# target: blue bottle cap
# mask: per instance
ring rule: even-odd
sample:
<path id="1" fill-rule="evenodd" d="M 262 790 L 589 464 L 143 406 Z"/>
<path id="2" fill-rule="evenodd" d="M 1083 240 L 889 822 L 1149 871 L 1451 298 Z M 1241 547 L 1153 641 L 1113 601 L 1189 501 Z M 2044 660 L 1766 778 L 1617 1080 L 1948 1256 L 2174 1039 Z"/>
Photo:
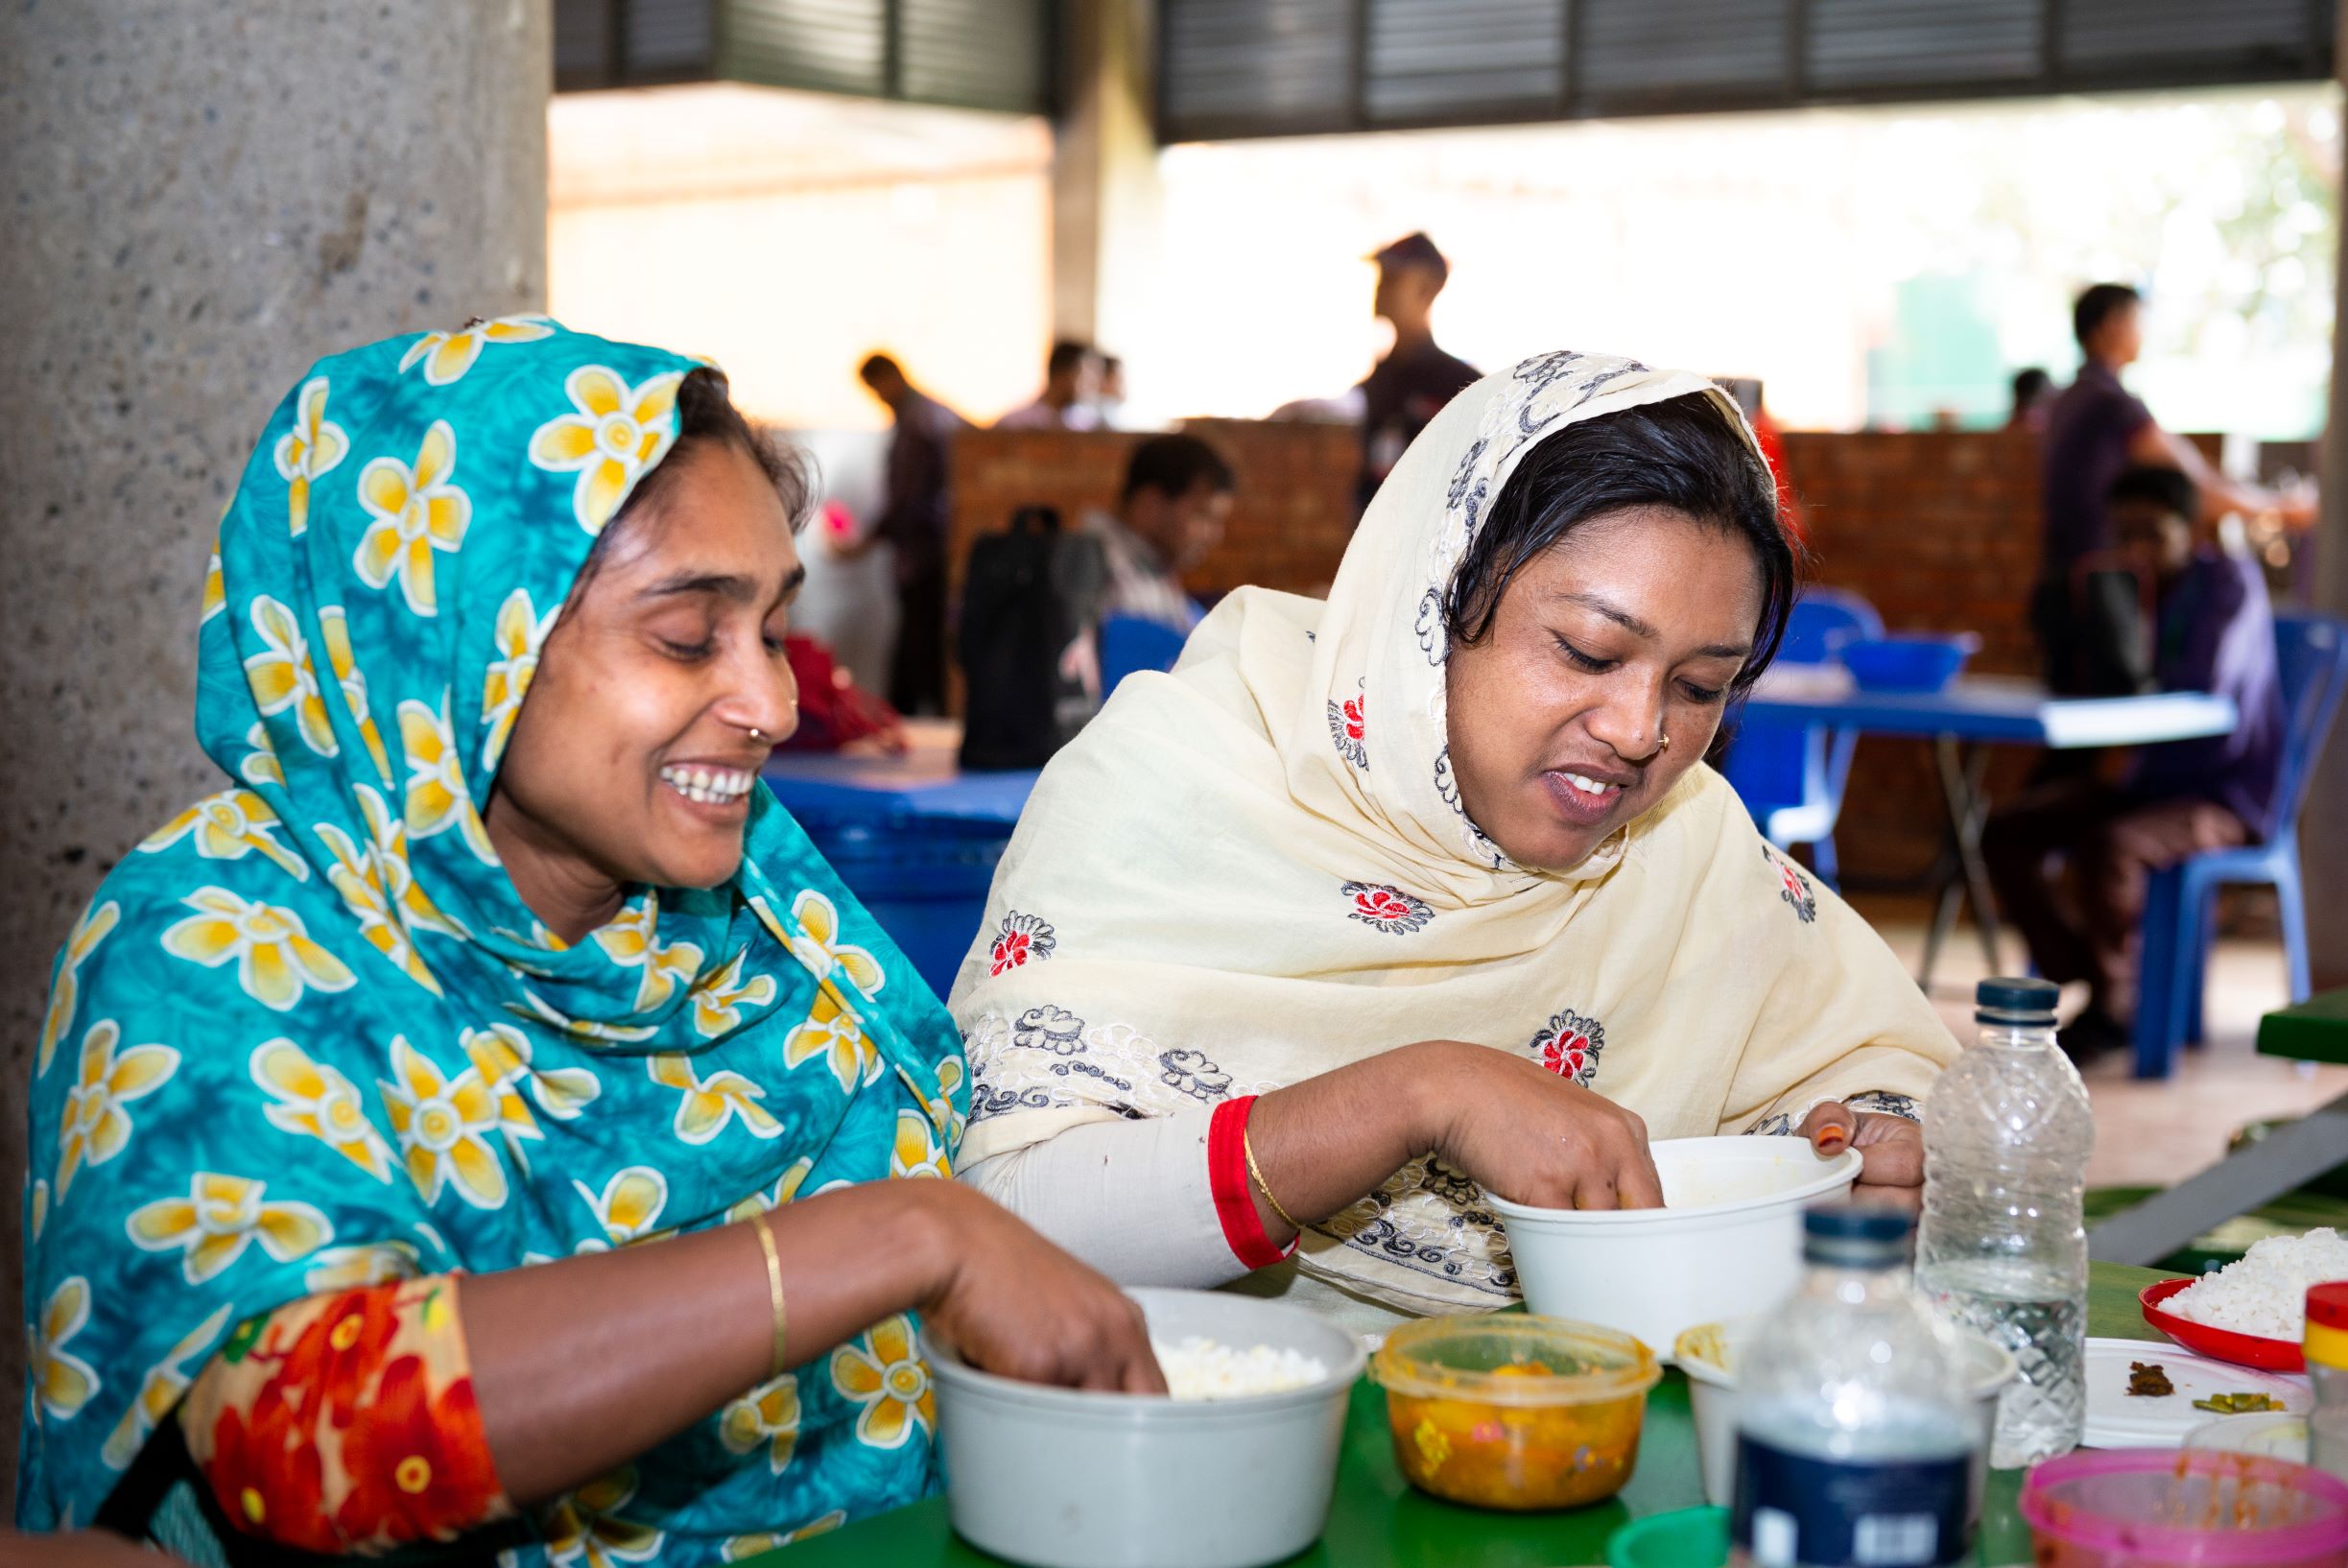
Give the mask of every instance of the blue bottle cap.
<path id="1" fill-rule="evenodd" d="M 1907 1213 L 1895 1209 L 1846 1202 L 1815 1206 L 1804 1212 L 1805 1258 L 1811 1263 L 1848 1268 L 1892 1268 L 1906 1261 L 1914 1222 Z"/>
<path id="2" fill-rule="evenodd" d="M 2060 987 L 2043 979 L 2020 978 L 1991 978 L 1979 981 L 1976 997 L 1977 1020 L 1981 1023 L 2029 1026 L 2054 1024 Z"/>

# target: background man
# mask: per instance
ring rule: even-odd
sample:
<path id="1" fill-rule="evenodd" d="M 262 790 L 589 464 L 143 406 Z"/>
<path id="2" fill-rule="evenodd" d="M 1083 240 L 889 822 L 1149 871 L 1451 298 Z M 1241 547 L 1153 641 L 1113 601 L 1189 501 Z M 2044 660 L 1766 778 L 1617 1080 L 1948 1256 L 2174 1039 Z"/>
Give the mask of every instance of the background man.
<path id="1" fill-rule="evenodd" d="M 1359 487 L 1359 503 L 1364 507 L 1410 443 L 1452 397 L 1479 378 L 1475 368 L 1441 349 L 1434 341 L 1431 308 L 1448 280 L 1448 263 L 1426 233 L 1416 231 L 1384 248 L 1371 257 L 1379 269 L 1373 310 L 1393 328 L 1393 346 L 1360 387 L 1364 401 L 1364 462 Z"/>
<path id="2" fill-rule="evenodd" d="M 2162 428 L 2145 404 L 2122 385 L 2121 374 L 2142 352 L 2141 297 L 2134 288 L 2102 282 L 2083 291 L 2075 304 L 2075 332 L 2084 356 L 2079 373 L 2047 410 L 2043 452 L 2042 568 L 2031 609 L 2047 663 L 2047 679 L 2058 692 L 2078 690 L 2070 573 L 2081 558 L 2110 549 L 2114 541 L 2106 514 L 2106 498 L 2118 475 L 2133 465 L 2178 469 L 2197 491 L 2203 517 L 2212 519 L 2229 511 L 2278 512 L 2290 526 L 2305 527 L 2314 520 L 2312 496 L 2287 495 L 2232 480 L 2212 466 L 2193 443 Z"/>
<path id="3" fill-rule="evenodd" d="M 2039 972 L 2054 982 L 2086 981 L 2089 1005 L 2064 1033 L 2066 1048 L 2081 1058 L 2125 1043 L 2132 992 L 2132 953 L 2150 874 L 2197 853 L 2263 838 L 2271 832 L 2285 725 L 2272 613 L 2258 563 L 2212 546 L 2197 520 L 2205 506 L 2190 478 L 2173 466 L 2140 466 L 2123 471 L 2107 489 L 2103 511 L 2121 557 L 2152 590 L 2152 667 L 2161 689 L 2212 692 L 2233 698 L 2241 720 L 2231 735 L 2145 748 L 2122 786 L 2080 775 L 2047 785 L 1992 817 L 1983 843 L 1999 906 L 2023 931 Z M 2049 861 L 2067 860 L 2074 884 L 2073 909 L 2064 910 Z"/>
<path id="4" fill-rule="evenodd" d="M 941 713 L 944 705 L 946 578 L 944 555 L 949 513 L 948 449 L 955 434 L 967 426 L 959 415 L 913 386 L 892 357 L 875 353 L 860 367 L 860 378 L 874 396 L 891 410 L 894 428 L 887 461 L 887 493 L 882 514 L 862 537 L 834 546 L 851 559 L 883 538 L 891 543 L 902 615 L 889 679 L 888 701 L 902 714 Z"/>
<path id="5" fill-rule="evenodd" d="M 1101 360 L 1090 344 L 1064 339 L 1054 344 L 1047 358 L 1047 381 L 1035 400 L 998 418 L 994 428 L 1015 430 L 1046 429 L 1089 430 L 1099 426 L 1095 405 L 1100 392 Z"/>
<path id="6" fill-rule="evenodd" d="M 1177 434 L 1155 437 L 1137 447 L 1130 460 L 1118 511 L 1089 512 L 1085 526 L 1103 541 L 1110 581 L 1103 613 L 1150 620 L 1187 635 L 1201 614 L 1182 580 L 1221 541 L 1235 497 L 1235 475 L 1215 448 L 1195 437 Z"/>

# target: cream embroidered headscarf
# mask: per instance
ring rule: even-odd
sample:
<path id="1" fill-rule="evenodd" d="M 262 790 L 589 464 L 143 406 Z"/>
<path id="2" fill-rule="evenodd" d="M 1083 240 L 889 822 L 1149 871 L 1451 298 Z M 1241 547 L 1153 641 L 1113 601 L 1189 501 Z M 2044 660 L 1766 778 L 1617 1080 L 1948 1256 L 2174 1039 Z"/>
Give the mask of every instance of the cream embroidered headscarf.
<path id="1" fill-rule="evenodd" d="M 984 933 L 961 970 L 951 1003 L 976 1078 L 962 1168 L 1091 1121 L 1159 1115 L 1286 1084 L 1418 1039 L 1459 1038 L 1526 1055 L 1641 1113 L 1656 1139 L 1783 1127 L 1820 1100 L 1876 1093 L 1892 1108 L 1925 1091 L 1957 1047 L 1873 930 L 1764 843 L 1727 784 L 1699 763 L 1649 812 L 1566 873 L 1518 868 L 1465 817 L 1449 766 L 1441 600 L 1481 519 L 1528 449 L 1572 422 L 1690 393 L 1709 394 L 1743 428 L 1732 403 L 1701 377 L 1601 356 L 1557 351 L 1483 379 L 1453 401 L 1414 442 L 1371 504 L 1325 604 L 1259 588 L 1235 592 L 1198 629 L 1173 675 L 1136 675 L 1045 772 L 994 882 Z M 1503 1304 L 1516 1295 L 1505 1240 L 1474 1181 L 1425 1158 L 1304 1237 L 1301 1267 L 1354 1291 L 1418 1312 Z"/>

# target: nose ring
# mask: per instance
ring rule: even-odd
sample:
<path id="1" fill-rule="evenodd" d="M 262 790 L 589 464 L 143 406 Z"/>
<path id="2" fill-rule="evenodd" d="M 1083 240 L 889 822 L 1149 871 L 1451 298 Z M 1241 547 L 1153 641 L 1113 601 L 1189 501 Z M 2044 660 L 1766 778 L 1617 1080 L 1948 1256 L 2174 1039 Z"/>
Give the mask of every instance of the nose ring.
<path id="1" fill-rule="evenodd" d="M 1658 751 L 1667 750 L 1671 743 L 1668 733 L 1659 732 L 1658 739 Z"/>
<path id="2" fill-rule="evenodd" d="M 754 741 L 763 742 L 768 738 L 766 734 L 762 729 L 755 726 L 749 726 L 747 731 L 747 735 Z"/>

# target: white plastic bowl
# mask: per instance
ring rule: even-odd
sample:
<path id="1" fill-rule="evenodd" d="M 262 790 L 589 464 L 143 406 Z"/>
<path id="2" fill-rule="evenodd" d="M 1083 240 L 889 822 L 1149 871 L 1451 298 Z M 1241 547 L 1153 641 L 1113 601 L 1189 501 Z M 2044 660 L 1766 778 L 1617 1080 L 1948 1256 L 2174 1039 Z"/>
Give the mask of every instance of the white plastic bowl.
<path id="1" fill-rule="evenodd" d="M 977 1371 L 924 1331 L 921 1348 L 937 1379 L 940 1441 L 954 1528 L 984 1552 L 1035 1568 L 1253 1568 L 1302 1553 L 1326 1528 L 1350 1390 L 1363 1373 L 1365 1355 L 1357 1339 L 1295 1306 L 1221 1293 L 1135 1289 L 1156 1341 L 1174 1343 L 1196 1334 L 1237 1348 L 1267 1345 L 1296 1350 L 1325 1365 L 1328 1378 L 1306 1389 L 1221 1400 L 1185 1402 L 1043 1387 Z"/>
<path id="2" fill-rule="evenodd" d="M 1688 1378 L 1692 1412 L 1696 1430 L 1703 1486 L 1708 1503 L 1722 1507 L 1733 1506 L 1735 1480 L 1735 1405 L 1736 1370 L 1744 1349 L 1764 1319 L 1756 1316 L 1695 1327 L 1679 1336 L 1674 1348 L 1679 1366 Z M 1971 1497 L 1972 1512 L 1979 1515 L 1986 1478 L 1986 1461 L 1999 1395 L 2018 1375 L 2018 1365 L 2009 1350 L 1978 1334 L 1958 1329 L 1970 1392 L 1974 1400 L 1980 1439 L 1975 1446 Z"/>
<path id="3" fill-rule="evenodd" d="M 1584 1320 L 1634 1334 L 1668 1364 L 1678 1334 L 1690 1327 L 1767 1310 L 1791 1292 L 1802 1273 L 1801 1210 L 1814 1202 L 1842 1195 L 1856 1182 L 1862 1161 L 1855 1149 L 1822 1159 L 1805 1138 L 1723 1136 L 1660 1141 L 1651 1146 L 1667 1206 L 1659 1210 L 1581 1211 L 1534 1208 L 1491 1197 L 1490 1205 L 1503 1219 L 1527 1307 L 1535 1314 Z"/>

